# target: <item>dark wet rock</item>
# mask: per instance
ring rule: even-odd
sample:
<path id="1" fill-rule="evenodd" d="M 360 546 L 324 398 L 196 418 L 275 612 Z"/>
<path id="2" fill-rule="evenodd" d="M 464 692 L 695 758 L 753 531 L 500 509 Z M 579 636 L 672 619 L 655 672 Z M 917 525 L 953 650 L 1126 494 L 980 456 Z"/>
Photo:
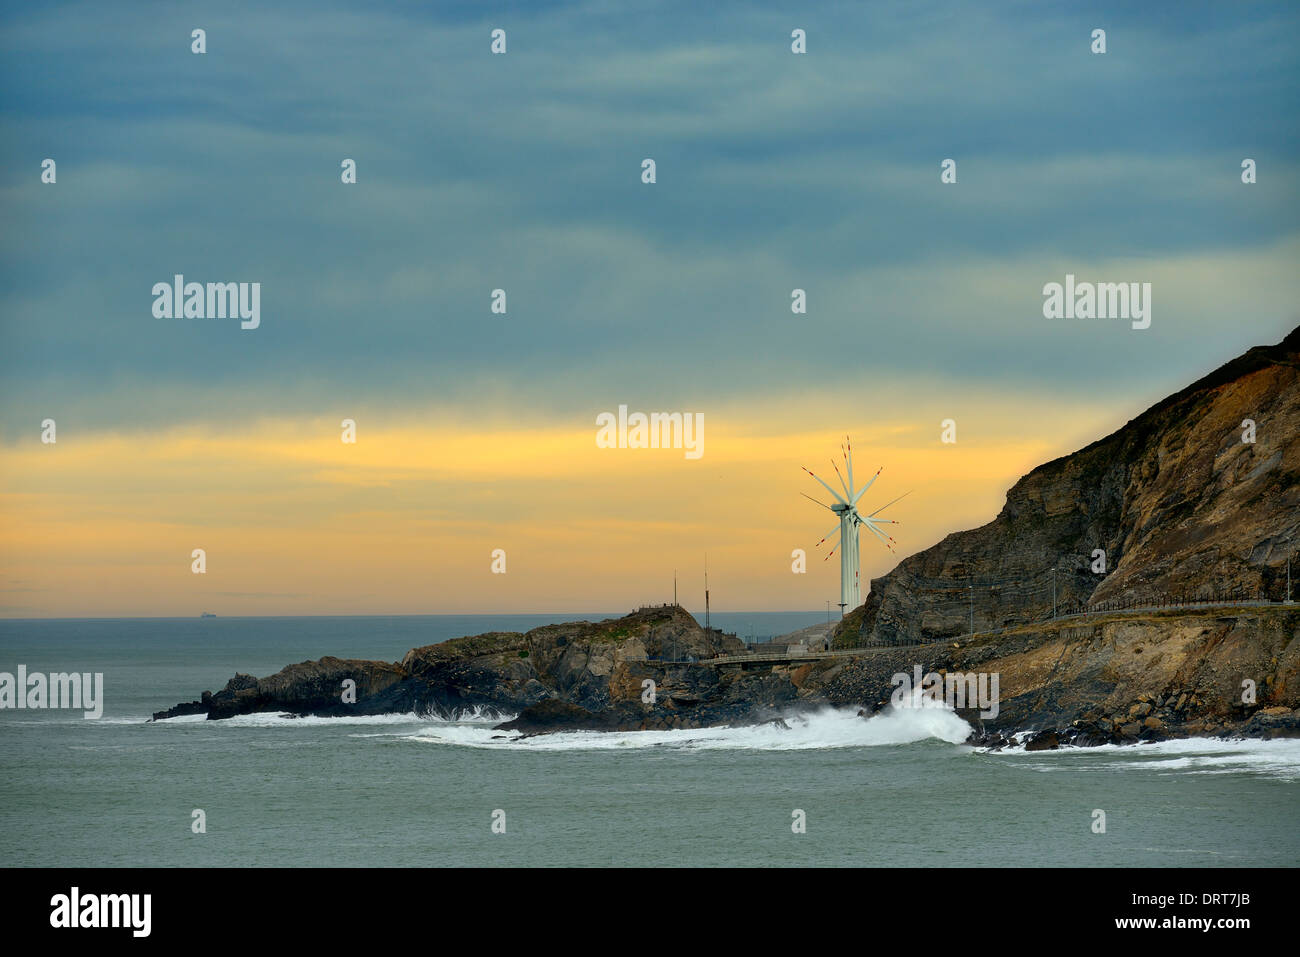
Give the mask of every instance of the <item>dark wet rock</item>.
<path id="1" fill-rule="evenodd" d="M 1300 737 L 1300 709 L 1291 709 L 1283 707 L 1272 707 L 1258 710 L 1238 732 L 1244 736 L 1269 738 L 1282 737 Z"/>
<path id="2" fill-rule="evenodd" d="M 1079 747 L 1089 747 L 1112 743 L 1114 739 L 1112 723 L 1105 719 L 1077 721 L 1059 733 L 1059 739 L 1062 744 Z"/>
<path id="3" fill-rule="evenodd" d="M 292 665 L 263 680 L 244 673 L 237 674 L 216 694 L 205 692 L 201 700 L 153 714 L 154 720 L 204 712 L 211 720 L 264 711 L 281 711 L 293 714 L 315 714 L 326 715 L 387 713 L 396 710 L 410 710 L 410 702 L 392 692 L 405 676 L 398 666 L 387 663 L 326 657 L 317 661 Z M 345 703 L 344 696 L 354 692 L 357 704 Z M 345 686 L 350 680 L 354 687 Z"/>
<path id="4" fill-rule="evenodd" d="M 202 714 L 206 715 L 210 709 L 209 701 L 211 696 L 211 692 L 204 692 L 204 700 L 178 704 L 168 709 L 153 714 L 153 720 Z"/>
<path id="5" fill-rule="evenodd" d="M 496 726 L 493 730 L 516 731 L 527 735 L 558 731 L 597 730 L 611 730 L 612 724 L 609 714 L 597 714 L 582 707 L 559 699 L 546 699 L 524 709 L 516 718 Z"/>
<path id="6" fill-rule="evenodd" d="M 1054 750 L 1060 748 L 1060 737 L 1056 731 L 1045 731 L 1037 734 L 1025 744 L 1025 751 L 1031 751 Z"/>
<path id="7" fill-rule="evenodd" d="M 999 750 L 1013 743 L 996 731 L 987 731 L 983 729 L 975 729 L 966 740 L 966 744 L 975 747 L 986 748 L 992 750 Z"/>

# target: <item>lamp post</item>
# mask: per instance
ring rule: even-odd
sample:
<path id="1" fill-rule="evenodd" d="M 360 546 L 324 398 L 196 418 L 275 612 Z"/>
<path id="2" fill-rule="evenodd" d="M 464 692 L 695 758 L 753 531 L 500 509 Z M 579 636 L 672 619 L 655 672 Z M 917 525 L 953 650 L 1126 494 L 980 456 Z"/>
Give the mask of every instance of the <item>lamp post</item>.
<path id="1" fill-rule="evenodd" d="M 974 613 L 973 590 L 973 578 L 969 586 L 970 590 L 970 635 L 974 635 Z"/>

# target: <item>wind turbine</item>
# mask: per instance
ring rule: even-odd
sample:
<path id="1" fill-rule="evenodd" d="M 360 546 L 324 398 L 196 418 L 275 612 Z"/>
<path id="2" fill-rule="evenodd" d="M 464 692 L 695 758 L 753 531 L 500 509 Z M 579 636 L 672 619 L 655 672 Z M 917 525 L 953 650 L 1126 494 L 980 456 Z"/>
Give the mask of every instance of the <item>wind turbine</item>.
<path id="1" fill-rule="evenodd" d="M 883 470 L 883 465 L 860 490 L 854 488 L 851 444 L 847 436 L 840 452 L 846 464 L 847 482 L 832 459 L 831 463 L 839 480 L 842 495 L 808 469 L 803 468 L 836 499 L 835 504 L 828 505 L 806 495 L 811 500 L 835 513 L 839 519 L 839 523 L 816 544 L 818 548 L 838 532 L 840 539 L 823 560 L 828 561 L 838 547 L 841 554 L 841 609 L 855 609 L 860 603 L 859 558 L 859 527 L 865 527 L 892 552 L 896 541 L 878 527 L 884 524 L 900 524 L 895 521 L 876 517 L 879 513 L 911 492 L 906 493 L 867 515 L 859 514 L 857 503 Z"/>

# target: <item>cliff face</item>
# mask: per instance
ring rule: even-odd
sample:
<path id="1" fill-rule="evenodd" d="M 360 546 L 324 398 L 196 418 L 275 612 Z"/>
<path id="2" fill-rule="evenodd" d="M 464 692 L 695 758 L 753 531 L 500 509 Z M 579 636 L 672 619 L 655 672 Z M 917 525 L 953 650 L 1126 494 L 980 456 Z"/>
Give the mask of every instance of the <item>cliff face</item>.
<path id="1" fill-rule="evenodd" d="M 980 673 L 999 676 L 998 714 L 982 718 L 973 707 L 958 712 L 978 730 L 972 743 L 1000 744 L 1003 734 L 1040 730 L 1059 743 L 1098 744 L 1193 736 L 1243 735 L 1265 737 L 1300 734 L 1300 604 L 1253 607 L 1125 613 L 1022 626 L 1001 635 L 981 637 L 973 641 L 937 642 L 919 649 L 887 648 L 873 654 L 817 662 L 804 688 L 830 703 L 880 709 L 889 702 L 894 673 L 908 674 L 916 666 L 939 675 Z"/>
<path id="2" fill-rule="evenodd" d="M 1283 597 L 1286 557 L 1300 550 L 1300 335 L 1299 328 L 1276 346 L 1255 348 L 1153 407 L 1116 432 L 1073 454 L 1038 467 L 1012 486 L 1000 515 L 982 528 L 952 534 L 936 545 L 906 559 L 887 575 L 873 580 L 865 604 L 847 616 L 835 633 L 835 643 L 843 648 L 870 642 L 905 643 L 960 635 L 970 631 L 969 583 L 973 578 L 976 632 L 1041 620 L 1051 614 L 1053 577 L 1058 607 L 1065 609 L 1111 601 L 1156 603 L 1162 595 Z M 1094 549 L 1105 550 L 1106 573 L 1092 572 Z M 1247 419 L 1254 423 L 1254 442 L 1243 442 Z"/>

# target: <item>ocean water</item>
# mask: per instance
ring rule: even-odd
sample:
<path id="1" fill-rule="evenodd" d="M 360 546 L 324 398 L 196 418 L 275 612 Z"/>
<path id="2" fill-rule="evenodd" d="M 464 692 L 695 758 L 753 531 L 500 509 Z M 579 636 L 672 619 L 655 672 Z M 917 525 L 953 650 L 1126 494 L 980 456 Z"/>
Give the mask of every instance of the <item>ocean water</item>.
<path id="1" fill-rule="evenodd" d="M 396 660 L 411 646 L 492 629 L 518 630 L 586 615 L 367 618 L 0 621 L 0 672 L 104 672 L 106 707 L 99 721 L 68 711 L 0 710 L 0 866 L 328 866 L 797 865 L 938 866 L 950 865 L 1215 866 L 1293 865 L 1300 856 L 1300 741 L 1181 741 L 1124 748 L 988 753 L 964 746 L 967 726 L 952 712 L 923 708 L 862 720 L 851 710 L 827 710 L 776 726 L 617 734 L 572 733 L 519 740 L 492 730 L 493 715 L 446 721 L 415 715 L 322 719 L 253 715 L 221 722 L 187 719 L 148 723 L 151 712 L 221 687 L 236 670 L 265 676 L 290 663 L 328 655 Z M 817 613 L 714 615 L 715 623 L 760 638 L 819 621 Z M 206 833 L 191 831 L 195 808 L 205 812 Z M 1105 812 L 1105 833 L 1095 833 L 1096 810 Z M 797 811 L 807 828 L 795 834 Z"/>

